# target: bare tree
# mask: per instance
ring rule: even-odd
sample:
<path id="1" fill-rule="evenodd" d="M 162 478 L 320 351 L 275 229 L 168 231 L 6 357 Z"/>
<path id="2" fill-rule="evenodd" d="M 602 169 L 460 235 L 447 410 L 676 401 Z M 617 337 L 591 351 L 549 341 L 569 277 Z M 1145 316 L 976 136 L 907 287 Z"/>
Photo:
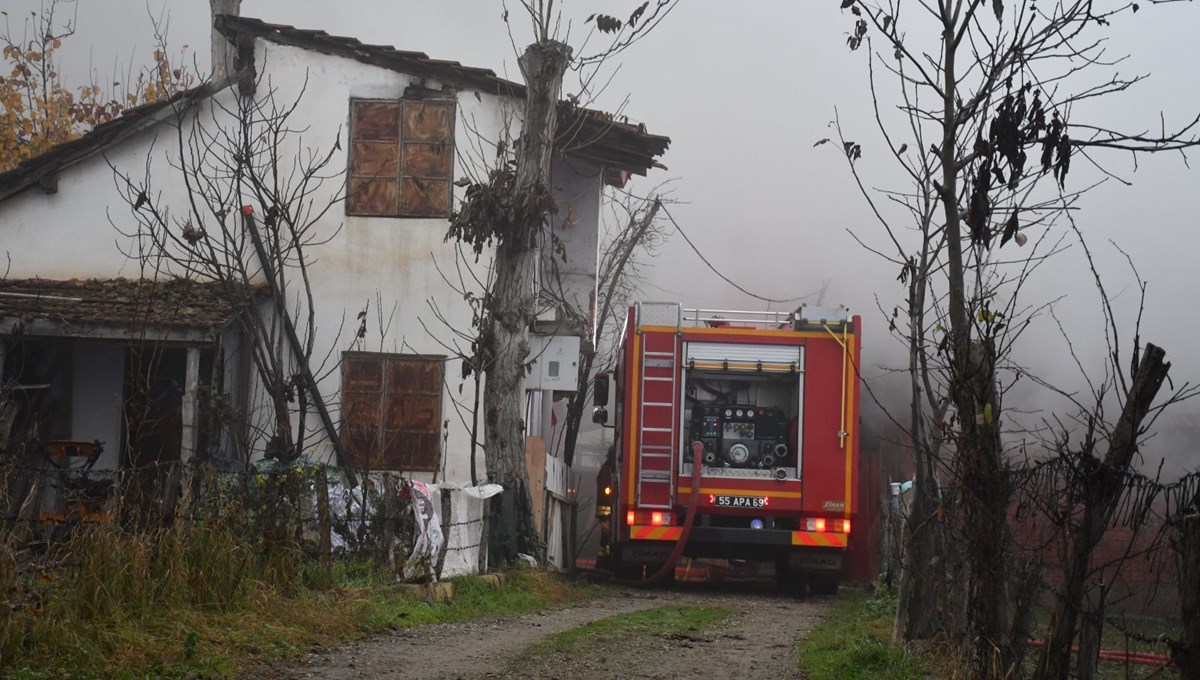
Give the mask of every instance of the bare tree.
<path id="1" fill-rule="evenodd" d="M 668 13 L 677 0 L 644 1 L 625 21 L 604 14 L 588 17 L 597 32 L 611 36 L 611 44 L 593 54 L 575 54 L 561 30 L 562 14 L 550 2 L 521 0 L 521 7 L 532 28 L 533 40 L 517 59 L 525 82 L 525 106 L 514 160 L 494 170 L 487 182 L 468 186 L 466 201 L 454 217 L 449 235 L 471 245 L 478 254 L 485 246 L 494 245 L 494 280 L 481 337 L 485 356 L 484 421 L 488 478 L 515 492 L 515 540 L 509 541 L 520 553 L 537 554 L 537 543 L 525 460 L 524 379 L 529 357 L 528 331 L 534 317 L 537 301 L 536 280 L 545 221 L 553 206 L 549 184 L 552 157 L 559 134 L 559 116 L 564 76 L 569 68 L 588 69 L 589 76 L 581 78 L 581 93 L 568 98 L 575 105 L 594 95 L 591 83 L 600 66 L 642 37 Z M 492 532 L 501 530 L 495 523 Z"/>
<path id="2" fill-rule="evenodd" d="M 894 127 L 891 112 L 875 113 L 889 152 L 912 182 L 913 190 L 887 195 L 911 211 L 923 236 L 916 250 L 902 244 L 904 233 L 876 209 L 895 254 L 884 255 L 901 267 L 901 278 L 919 276 L 925 289 L 911 292 L 908 307 L 910 346 L 927 355 L 914 361 L 938 363 L 939 385 L 914 376 L 911 430 L 916 452 L 929 451 L 930 438 L 921 432 L 931 424 L 950 450 L 947 460 L 929 460 L 952 478 L 956 496 L 956 524 L 963 555 L 962 611 L 966 618 L 956 630 L 967 647 L 971 672 L 983 678 L 1011 673 L 1013 660 L 1005 574 L 1009 561 L 1006 519 L 1011 489 L 1003 429 L 1003 396 L 1020 372 L 1008 355 L 1014 342 L 1040 307 L 1018 306 L 1019 287 L 1050 252 L 1005 258 L 1001 249 L 1011 242 L 1020 244 L 1069 210 L 1080 192 L 1065 191 L 1072 159 L 1105 148 L 1136 153 L 1187 149 L 1198 144 L 1199 115 L 1177 129 L 1156 134 L 1130 134 L 1072 120 L 1074 103 L 1122 92 L 1142 78 L 1113 74 L 1098 85 L 1077 85 L 1079 73 L 1112 67 L 1093 29 L 1138 8 L 1128 3 L 1107 7 L 1083 0 L 1058 0 L 1047 3 L 970 0 L 923 2 L 845 0 L 841 5 L 856 17 L 847 43 L 852 50 L 867 45 L 872 65 L 871 93 L 875 93 L 874 67 L 881 65 L 898 86 L 900 119 Z M 853 164 L 863 155 L 860 144 L 842 138 L 844 152 Z M 909 38 L 929 28 L 937 44 L 931 50 Z M 1125 392 L 1134 401 L 1153 400 L 1156 390 Z M 918 497 L 923 506 L 915 521 L 923 521 L 932 499 Z M 1132 416 L 1150 407 L 1148 402 L 1130 406 Z M 878 36 L 883 53 L 875 53 L 871 35 Z"/>
<path id="3" fill-rule="evenodd" d="M 234 311 L 262 393 L 266 416 L 262 418 L 249 409 L 245 447 L 262 449 L 267 457 L 286 461 L 298 458 L 314 438 L 328 440 L 347 474 L 353 479 L 328 404 L 317 387 L 321 377 L 338 368 L 337 340 L 322 354 L 317 347 L 317 313 L 310 277 L 313 250 L 337 235 L 319 230 L 318 224 L 342 198 L 343 172 L 329 165 L 340 143 L 335 136 L 326 150 L 308 147 L 291 118 L 307 87 L 302 87 L 294 99 L 283 99 L 275 88 L 259 83 L 258 96 L 238 95 L 222 81 L 206 85 L 214 93 L 195 108 L 177 107 L 169 164 L 186 194 L 186 204 L 170 204 L 156 179 L 163 170 L 153 167 L 154 149 L 148 154 L 141 177 L 112 165 L 117 189 L 130 208 L 131 228 L 109 216 L 130 242 L 126 254 L 140 261 L 154 260 L 157 276 L 219 282 L 227 305 Z M 315 414 L 321 423 L 314 428 L 310 417 Z M 265 283 L 266 296 L 254 292 Z"/>

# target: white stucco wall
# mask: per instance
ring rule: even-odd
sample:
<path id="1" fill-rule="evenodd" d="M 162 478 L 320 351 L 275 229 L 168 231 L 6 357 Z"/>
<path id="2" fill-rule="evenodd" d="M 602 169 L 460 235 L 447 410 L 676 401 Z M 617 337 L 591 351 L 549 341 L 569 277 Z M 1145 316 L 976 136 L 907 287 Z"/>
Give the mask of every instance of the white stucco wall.
<path id="1" fill-rule="evenodd" d="M 456 244 L 444 242 L 448 226 L 446 219 L 357 217 L 346 215 L 341 201 L 317 223 L 315 238 L 329 241 L 310 249 L 316 328 L 316 357 L 332 353 L 332 361 L 351 348 L 357 313 L 369 304 L 367 336 L 353 350 L 448 355 L 444 345 L 457 339 L 430 310 L 435 305 L 450 325 L 469 332 L 473 317 L 460 292 L 443 280 L 443 274 L 456 280 L 459 267 L 469 265 L 481 281 L 487 278 L 491 253 L 456 263 Z M 143 275 L 136 260 L 129 258 L 131 241 L 120 233 L 133 227 L 128 206 L 120 197 L 109 163 L 140 181 L 148 173 L 156 190 L 155 201 L 183 215 L 188 201 L 175 163 L 178 155 L 176 132 L 170 125 L 160 124 L 61 172 L 57 193 L 46 194 L 35 188 L 0 203 L 0 251 L 13 257 L 9 278 L 41 277 L 50 279 L 136 277 Z M 323 154 L 341 139 L 328 168 L 339 173 L 347 168 L 351 98 L 400 98 L 410 84 L 438 90 L 443 85 L 350 60 L 260 40 L 256 44 L 256 66 L 263 75 L 256 97 L 272 91 L 279 102 L 290 103 L 305 90 L 293 116 L 294 128 L 305 128 L 280 151 L 284 159 L 309 149 Z M 593 289 L 600 191 L 598 168 L 574 168 L 568 173 L 560 163 L 554 178 L 555 192 L 563 208 L 556 228 L 568 232 L 568 284 L 584 310 Z M 468 90 L 458 93 L 455 177 L 484 175 L 499 140 L 518 136 L 521 101 Z M 442 419 L 449 423 L 440 480 L 461 481 L 470 479 L 469 429 L 473 382 L 460 389 L 461 366 L 457 360 L 446 363 Z M 340 414 L 340 371 L 321 374 L 319 386 L 337 422 Z M 119 374 L 78 378 L 79 399 L 96 399 Z M 316 203 L 342 198 L 342 177 L 326 182 Z M 211 118 L 231 122 L 207 100 L 197 115 L 211 127 Z M 309 454 L 317 460 L 332 460 L 328 442 L 314 441 Z M 80 418 L 120 418 L 107 406 L 105 411 L 76 410 Z M 236 89 L 225 90 L 215 98 L 228 106 L 235 101 Z M 227 391 L 234 391 L 233 365 L 226 365 Z M 308 420 L 311 432 L 322 431 L 315 411 Z M 569 212 L 574 225 L 564 230 L 561 222 Z M 376 322 L 380 311 L 388 328 L 383 333 Z M 80 428 L 98 429 L 94 422 L 79 420 Z M 262 396 L 251 377 L 248 393 Z M 478 289 L 469 273 L 465 285 Z M 108 454 L 115 455 L 117 436 Z"/>
<path id="2" fill-rule="evenodd" d="M 341 202 L 319 223 L 320 237 L 332 239 L 313 251 L 317 261 L 311 272 L 315 308 L 319 315 L 316 338 L 317 354 L 350 350 L 358 312 L 369 305 L 367 337 L 354 349 L 412 354 L 448 355 L 441 342 L 452 343 L 454 336 L 434 315 L 430 305 L 436 306 L 450 324 L 459 329 L 471 329 L 471 312 L 458 291 L 446 284 L 438 270 L 457 280 L 456 244 L 444 242 L 449 221 L 438 218 L 394 218 L 347 216 Z M 337 151 L 329 167 L 346 169 L 351 98 L 400 99 L 409 85 L 438 90 L 443 84 L 348 60 L 259 40 L 255 61 L 270 78 L 260 83 L 260 92 L 272 87 L 283 102 L 292 100 L 308 85 L 294 116 L 310 126 L 301 143 L 327 150 L 340 131 L 342 151 Z M 495 149 L 495 141 L 515 133 L 504 131 L 519 110 L 518 101 L 466 90 L 457 96 L 455 177 L 465 176 L 471 163 L 474 174 L 482 174 L 475 149 Z M 470 384 L 459 394 L 461 367 L 456 359 L 446 364 L 442 419 L 450 421 L 439 479 L 459 481 L 470 479 L 469 431 L 455 412 L 455 399 L 470 407 Z M 335 421 L 339 415 L 340 372 L 334 371 L 320 379 L 320 390 L 331 404 Z M 478 263 L 468 260 L 481 279 L 486 278 L 491 256 L 486 252 Z M 320 445 L 312 453 L 320 458 L 329 456 L 328 446 Z M 383 333 L 377 321 L 380 310 L 387 328 Z M 309 428 L 318 429 L 319 422 L 313 414 Z M 416 478 L 432 479 L 432 473 L 417 473 Z M 477 288 L 468 276 L 467 287 Z M 456 203 L 462 190 L 456 189 Z"/>
<path id="3" fill-rule="evenodd" d="M 551 290 L 579 312 L 584 318 L 588 318 L 595 291 L 599 245 L 599 230 L 603 172 L 602 168 L 594 163 L 576 159 L 558 159 L 552 163 L 552 191 L 558 210 L 551 218 L 551 230 L 555 237 L 563 243 L 562 253 L 546 250 L 542 266 L 543 287 Z"/>

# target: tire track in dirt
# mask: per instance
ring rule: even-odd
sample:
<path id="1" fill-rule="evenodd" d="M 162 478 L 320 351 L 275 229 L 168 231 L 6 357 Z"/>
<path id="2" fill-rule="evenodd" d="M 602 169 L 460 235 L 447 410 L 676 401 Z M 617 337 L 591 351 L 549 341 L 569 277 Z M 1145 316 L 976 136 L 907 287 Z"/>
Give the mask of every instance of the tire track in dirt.
<path id="1" fill-rule="evenodd" d="M 651 591 L 627 591 L 621 594 L 564 607 L 515 616 L 489 617 L 447 624 L 434 624 L 402 629 L 374 636 L 328 653 L 311 654 L 303 665 L 271 668 L 268 674 L 276 678 L 343 680 L 366 678 L 448 678 L 475 677 L 479 672 L 501 667 L 507 660 L 532 644 L 555 633 L 577 627 L 598 619 L 662 605 L 662 593 Z M 261 678 L 260 670 L 252 676 Z"/>
<path id="2" fill-rule="evenodd" d="M 334 680 L 369 678 L 420 678 L 437 679 L 594 678 L 797 677 L 796 648 L 808 630 L 822 618 L 832 599 L 796 599 L 776 594 L 772 588 L 748 584 L 744 586 L 685 586 L 670 590 L 627 590 L 617 595 L 537 613 L 417 627 L 375 636 L 332 652 L 311 655 L 304 664 L 272 668 L 270 675 L 280 678 Z M 602 618 L 670 604 L 722 607 L 730 611 L 729 617 L 708 630 L 666 638 L 655 636 L 589 645 L 566 654 L 530 655 L 529 647 L 557 632 L 573 629 Z"/>

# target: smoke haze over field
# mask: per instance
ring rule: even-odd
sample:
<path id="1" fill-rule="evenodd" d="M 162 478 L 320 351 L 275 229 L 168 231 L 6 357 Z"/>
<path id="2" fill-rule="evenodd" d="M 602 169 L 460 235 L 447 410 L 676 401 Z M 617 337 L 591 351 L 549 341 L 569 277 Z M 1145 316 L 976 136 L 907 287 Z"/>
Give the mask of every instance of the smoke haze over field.
<path id="1" fill-rule="evenodd" d="M 857 245 L 847 229 L 872 246 L 883 247 L 886 238 L 858 193 L 835 144 L 815 147 L 837 114 L 847 137 L 863 145 L 859 170 L 870 187 L 905 189 L 897 167 L 886 159 L 871 113 L 865 50 L 849 53 L 845 37 L 853 22 L 835 2 L 685 0 L 647 39 L 625 52 L 611 82 L 593 106 L 624 112 L 674 141 L 662 161 L 670 168 L 633 181 L 632 191 L 647 192 L 660 181 L 676 177 L 673 216 L 714 265 L 745 288 L 770 298 L 794 298 L 826 287 L 823 305 L 846 304 L 866 319 L 864 376 L 903 411 L 907 402 L 903 382 L 888 377 L 882 367 L 904 365 L 905 348 L 887 335 L 886 315 L 904 300 L 896 269 Z M 1136 170 L 1128 154 L 1096 152 L 1093 157 L 1131 185 L 1106 177 L 1081 156 L 1075 163 L 1067 189 L 1105 182 L 1083 198 L 1075 218 L 1088 240 L 1122 321 L 1130 328 L 1136 312 L 1137 291 L 1127 265 L 1110 240 L 1127 252 L 1150 285 L 1141 338 L 1166 348 L 1175 385 L 1200 379 L 1200 360 L 1193 352 L 1200 326 L 1194 298 L 1200 277 L 1195 262 L 1200 241 L 1196 202 L 1200 170 L 1189 170 L 1178 153 L 1143 158 Z M 513 46 L 529 42 L 527 23 L 514 21 L 511 42 L 498 0 L 427 0 L 403 2 L 288 0 L 244 0 L 241 14 L 412 50 L 491 69 L 519 81 Z M 1162 110 L 1167 130 L 1191 120 L 1200 111 L 1199 46 L 1193 35 L 1200 11 L 1192 2 L 1145 7 L 1105 28 L 1110 56 L 1131 55 L 1118 69 L 1124 75 L 1151 74 L 1128 92 L 1079 104 L 1072 116 L 1132 131 L 1158 131 Z M 106 78 L 114 64 L 149 64 L 153 38 L 147 12 L 170 14 L 170 44 L 190 46 L 202 71 L 208 70 L 209 10 L 204 0 L 78 0 L 78 32 L 61 50 L 63 71 L 81 84 L 91 65 Z M 1023 296 L 1034 307 L 1061 297 L 1054 307 L 1087 370 L 1100 374 L 1105 348 L 1097 295 L 1080 248 L 1074 245 L 1034 275 Z M 645 299 L 676 300 L 692 307 L 757 309 L 763 306 L 717 278 L 676 235 L 647 271 Z M 1082 384 L 1053 318 L 1044 313 L 1014 351 L 1017 359 L 1032 371 L 1073 390 Z M 1200 465 L 1195 448 L 1199 405 L 1184 404 L 1145 452 L 1150 467 L 1166 454 L 1172 475 Z M 584 34 L 582 21 L 593 11 L 627 12 L 624 3 L 563 2 L 573 41 Z M 1011 391 L 1006 404 L 1040 416 L 1057 401 L 1030 384 Z M 40 7 L 39 0 L 6 0 L 10 32 L 19 35 L 22 18 Z M 896 100 L 891 82 L 881 75 L 879 96 L 885 105 Z M 1099 83 L 1108 73 L 1086 74 L 1078 86 Z M 509 2 L 514 18 L 520 5 Z"/>

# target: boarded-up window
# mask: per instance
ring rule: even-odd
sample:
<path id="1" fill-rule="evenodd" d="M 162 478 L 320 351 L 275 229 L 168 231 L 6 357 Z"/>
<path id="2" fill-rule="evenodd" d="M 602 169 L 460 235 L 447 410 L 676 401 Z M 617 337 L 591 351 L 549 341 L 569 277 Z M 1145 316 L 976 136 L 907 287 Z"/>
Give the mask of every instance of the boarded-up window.
<path id="1" fill-rule="evenodd" d="M 354 215 L 417 217 L 445 217 L 449 215 L 452 195 L 455 105 L 452 100 L 352 100 L 350 164 L 347 198 L 347 213 Z"/>
<path id="2" fill-rule="evenodd" d="M 348 353 L 343 356 L 342 377 L 343 412 L 342 417 L 342 439 L 344 448 L 357 469 L 414 471 L 437 469 L 439 461 L 439 441 L 443 376 L 443 359 L 438 357 L 368 353 Z"/>

